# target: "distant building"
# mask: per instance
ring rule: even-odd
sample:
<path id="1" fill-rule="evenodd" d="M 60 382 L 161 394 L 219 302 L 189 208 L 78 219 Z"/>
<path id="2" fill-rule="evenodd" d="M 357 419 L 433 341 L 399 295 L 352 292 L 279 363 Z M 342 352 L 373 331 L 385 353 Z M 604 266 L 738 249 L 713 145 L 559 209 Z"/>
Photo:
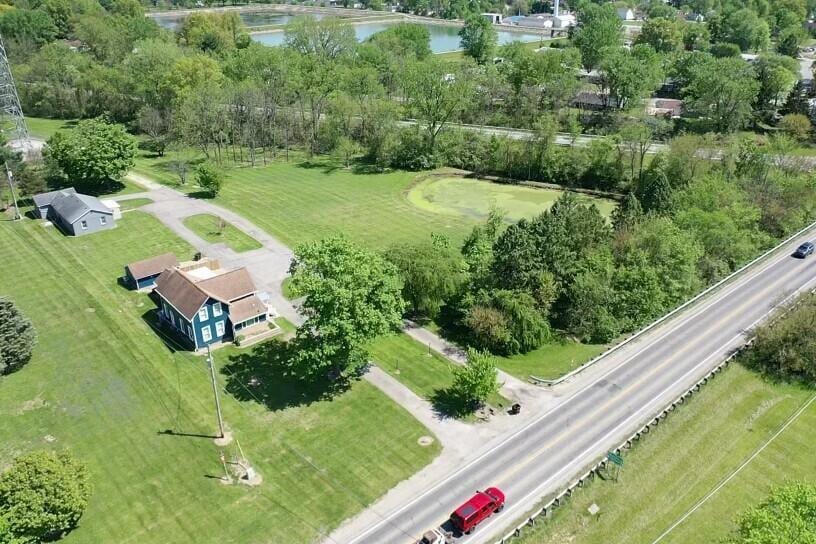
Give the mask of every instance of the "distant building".
<path id="1" fill-rule="evenodd" d="M 115 228 L 115 221 L 114 212 L 95 197 L 77 193 L 73 187 L 61 190 L 40 194 L 33 197 L 35 208 L 34 212 L 37 217 L 45 219 L 58 226 L 69 235 L 77 236 L 108 229 Z"/>
<path id="2" fill-rule="evenodd" d="M 628 21 L 635 20 L 635 12 L 630 8 L 625 6 L 617 7 L 617 14 L 621 20 Z"/>
<path id="3" fill-rule="evenodd" d="M 683 107 L 683 101 L 678 99 L 660 98 L 651 98 L 646 101 L 646 113 L 651 116 L 668 118 L 673 119 L 678 118 L 682 115 Z"/>
<path id="4" fill-rule="evenodd" d="M 217 261 L 204 260 L 180 265 L 164 270 L 155 281 L 154 293 L 158 296 L 160 308 L 159 313 L 161 322 L 169 325 L 189 341 L 196 350 L 214 344 L 234 340 L 239 336 L 263 335 L 270 332 L 268 321 L 272 312 L 255 286 L 247 270 L 242 268 L 227 271 L 220 269 Z"/>
<path id="5" fill-rule="evenodd" d="M 498 13 L 483 13 L 481 15 L 491 22 L 491 24 L 503 24 L 503 18 L 502 14 Z"/>

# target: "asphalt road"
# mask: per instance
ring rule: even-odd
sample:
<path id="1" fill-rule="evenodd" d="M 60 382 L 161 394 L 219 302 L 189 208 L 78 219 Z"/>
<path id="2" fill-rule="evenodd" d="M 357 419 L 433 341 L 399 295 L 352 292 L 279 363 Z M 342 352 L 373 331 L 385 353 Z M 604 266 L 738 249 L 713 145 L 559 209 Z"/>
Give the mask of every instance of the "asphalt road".
<path id="1" fill-rule="evenodd" d="M 652 418 L 675 398 L 694 384 L 745 340 L 745 332 L 764 318 L 774 306 L 795 291 L 816 286 L 816 257 L 801 261 L 789 255 L 802 239 L 795 241 L 674 318 L 611 355 L 603 363 L 607 370 L 555 408 L 539 417 L 495 448 L 483 454 L 395 511 L 391 512 L 347 543 L 412 543 L 427 529 L 442 524 L 451 511 L 478 489 L 497 485 L 508 495 L 505 511 L 484 522 L 472 535 L 457 540 L 471 544 L 493 541 L 502 535 L 540 500 L 557 492 Z"/>

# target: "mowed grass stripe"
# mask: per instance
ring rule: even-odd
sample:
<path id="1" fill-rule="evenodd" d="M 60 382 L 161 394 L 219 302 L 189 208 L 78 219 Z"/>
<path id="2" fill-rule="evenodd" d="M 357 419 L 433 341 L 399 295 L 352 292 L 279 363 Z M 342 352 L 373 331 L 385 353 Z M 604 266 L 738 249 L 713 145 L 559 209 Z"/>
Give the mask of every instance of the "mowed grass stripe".
<path id="1" fill-rule="evenodd" d="M 266 482 L 259 489 L 229 488 L 203 476 L 221 474 L 216 448 L 209 440 L 158 435 L 165 428 L 202 433 L 213 432 L 214 420 L 208 378 L 201 357 L 169 352 L 140 317 L 152 304 L 144 296 L 128 292 L 115 284 L 122 264 L 178 244 L 179 252 L 191 251 L 149 215 L 129 212 L 116 230 L 71 240 L 31 222 L 1 225 L 0 250 L 17 257 L 0 262 L 0 285 L 17 299 L 41 331 L 42 340 L 34 362 L 6 382 L 18 395 L 0 398 L 3 436 L 14 436 L 14 452 L 52 445 L 42 440 L 44 428 L 57 437 L 54 447 L 69 446 L 92 467 L 96 490 L 80 529 L 68 536 L 68 542 L 173 542 L 274 542 L 311 541 L 362 508 L 361 501 L 371 501 L 429 461 L 439 450 L 418 448 L 415 439 L 428 431 L 372 387 L 362 382 L 336 400 L 271 412 L 253 402 L 239 402 L 225 394 L 224 414 Z M 18 415 L 19 407 L 43 391 L 42 383 L 47 383 L 49 407 Z M 216 363 L 221 366 L 236 350 L 228 349 L 216 355 Z M 11 282 L 25 271 L 31 282 Z M 356 461 L 363 469 L 349 472 L 348 465 Z M 373 431 L 384 420 L 386 431 Z"/>
<path id="2" fill-rule="evenodd" d="M 737 364 L 718 377 L 645 437 L 626 457 L 619 483 L 597 480 L 579 492 L 551 518 L 518 541 L 525 544 L 559 543 L 569 541 L 591 544 L 624 543 L 649 544 L 737 468 L 784 424 L 813 393 L 796 385 L 772 384 Z M 816 463 L 808 437 L 816 436 L 816 406 L 812 406 L 755 460 L 663 541 L 681 544 L 692 542 L 720 542 L 734 528 L 733 521 L 742 511 L 761 500 L 772 486 L 796 477 L 816 483 Z M 601 517 L 595 518 L 586 512 L 593 502 L 600 507 Z"/>

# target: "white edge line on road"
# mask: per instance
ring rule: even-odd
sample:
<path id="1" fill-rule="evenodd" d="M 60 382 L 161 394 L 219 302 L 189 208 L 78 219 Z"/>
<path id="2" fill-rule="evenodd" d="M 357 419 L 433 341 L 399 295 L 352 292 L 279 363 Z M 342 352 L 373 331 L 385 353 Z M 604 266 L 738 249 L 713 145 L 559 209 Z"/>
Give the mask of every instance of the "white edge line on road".
<path id="1" fill-rule="evenodd" d="M 594 386 L 597 381 L 607 376 L 630 361 L 650 346 L 646 345 L 625 359 L 622 363 L 606 371 L 593 381 L 572 394 L 561 403 L 549 409 L 517 431 L 511 434 L 494 446 L 481 454 L 424 492 L 395 510 L 389 512 L 385 514 L 377 514 L 381 519 L 366 530 L 348 542 L 348 544 L 355 544 L 372 532 L 390 521 L 389 519 L 399 514 L 419 501 L 449 481 L 527 430 L 580 394 Z M 815 222 L 779 244 L 739 270 L 743 272 L 748 268 L 788 244 L 795 238 L 816 226 Z M 720 302 L 723 299 L 709 299 L 698 308 L 694 308 L 694 313 L 681 317 L 683 324 L 700 312 Z M 738 278 L 737 282 L 726 286 L 732 290 L 743 285 L 755 276 Z M 673 331 L 666 331 L 654 339 L 650 345 L 671 333 Z M 776 308 L 777 304 L 757 321 L 761 321 Z M 776 263 L 769 262 L 759 272 Z M 603 356 L 610 355 L 618 350 L 610 350 Z M 699 300 L 704 293 L 700 293 L 694 300 Z M 654 323 L 648 329 L 652 330 L 658 323 Z M 681 308 L 687 308 L 690 304 L 686 304 Z M 629 338 L 626 342 L 630 342 L 635 338 Z M 716 285 L 723 288 L 722 282 Z M 728 279 L 734 279 L 732 274 Z M 674 312 L 680 311 L 678 307 Z"/>
<path id="2" fill-rule="evenodd" d="M 705 365 L 712 358 L 723 354 L 717 353 L 712 353 L 671 385 L 667 387 L 655 397 L 649 404 L 630 416 L 614 429 L 601 438 L 597 443 L 602 443 L 610 439 L 616 432 L 620 432 L 622 427 L 626 426 L 634 417 L 639 417 L 661 398 L 666 395 L 673 386 L 699 371 L 700 367 Z M 794 297 L 809 290 L 809 285 L 816 281 L 816 276 L 788 295 L 782 300 L 774 305 L 743 331 L 749 331 L 764 320 Z M 546 480 L 531 492 L 506 510 L 511 511 L 521 506 L 533 496 L 537 494 L 541 495 L 541 490 L 572 466 L 561 468 L 557 473 Z M 741 331 L 722 345 L 728 346 L 746 333 Z M 576 458 L 583 460 L 592 449 L 587 449 Z M 495 517 L 493 522 L 488 523 L 485 528 L 492 526 L 499 519 Z"/>

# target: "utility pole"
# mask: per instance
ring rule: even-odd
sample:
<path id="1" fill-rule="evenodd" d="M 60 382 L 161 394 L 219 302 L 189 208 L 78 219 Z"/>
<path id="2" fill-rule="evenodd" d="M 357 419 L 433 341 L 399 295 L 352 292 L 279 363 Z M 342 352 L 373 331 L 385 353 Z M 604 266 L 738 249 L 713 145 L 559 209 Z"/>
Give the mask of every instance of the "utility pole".
<path id="1" fill-rule="evenodd" d="M 225 437 L 218 390 L 210 346 L 207 344 L 207 361 L 210 372 L 216 408 L 219 433 L 217 438 L 222 439 Z"/>

